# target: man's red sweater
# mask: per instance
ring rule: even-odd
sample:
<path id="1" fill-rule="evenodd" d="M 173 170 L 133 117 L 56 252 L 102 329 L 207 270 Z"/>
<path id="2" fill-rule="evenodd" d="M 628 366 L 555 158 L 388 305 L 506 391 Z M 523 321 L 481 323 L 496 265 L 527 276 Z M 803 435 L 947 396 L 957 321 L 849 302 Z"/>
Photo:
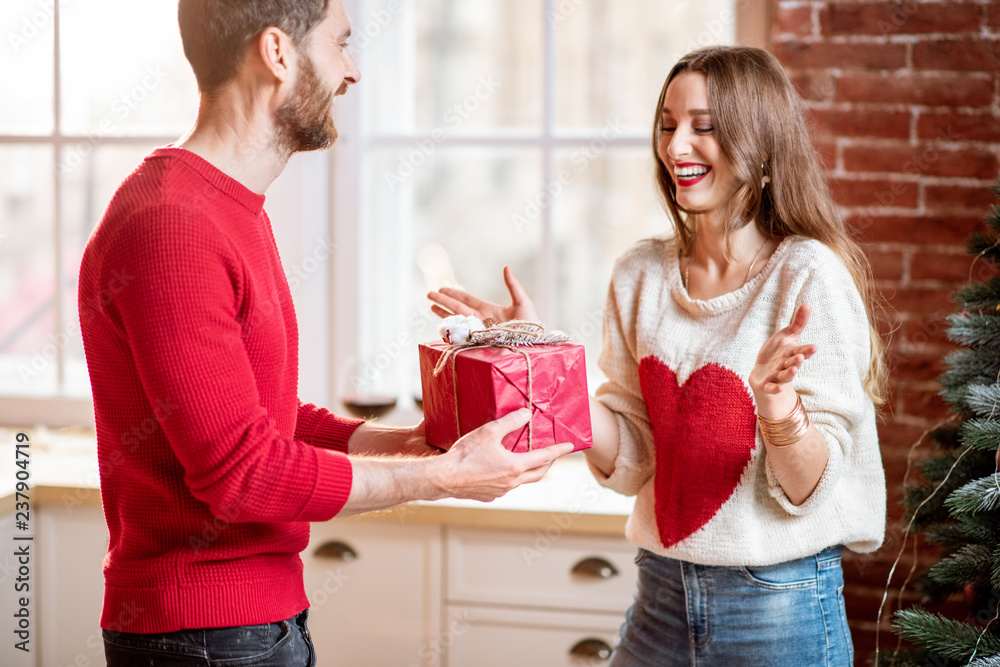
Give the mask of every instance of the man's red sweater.
<path id="1" fill-rule="evenodd" d="M 289 618 L 307 608 L 299 554 L 307 545 L 310 521 L 326 521 L 340 512 L 351 490 L 352 470 L 346 453 L 347 441 L 360 421 L 343 419 L 297 399 L 298 335 L 292 300 L 263 204 L 265 200 L 188 150 L 170 147 L 154 151 L 119 188 L 86 247 L 80 272 L 79 311 L 94 400 L 103 504 L 111 539 L 104 565 L 105 595 L 101 626 L 107 630 L 143 633 L 267 623 Z"/>

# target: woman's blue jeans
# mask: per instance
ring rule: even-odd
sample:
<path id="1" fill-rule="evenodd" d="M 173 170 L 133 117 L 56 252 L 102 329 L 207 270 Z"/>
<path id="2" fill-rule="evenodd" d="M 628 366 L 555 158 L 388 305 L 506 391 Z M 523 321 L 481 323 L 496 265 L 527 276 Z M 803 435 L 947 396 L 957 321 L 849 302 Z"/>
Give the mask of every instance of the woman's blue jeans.
<path id="1" fill-rule="evenodd" d="M 132 667 L 140 665 L 144 667 L 315 667 L 316 656 L 307 625 L 308 609 L 294 618 L 269 624 L 189 630 L 158 634 L 140 634 L 103 631 L 107 667 Z"/>
<path id="2" fill-rule="evenodd" d="M 641 549 L 636 559 L 639 571 L 635 602 L 628 611 L 621 632 L 621 640 L 609 663 L 610 667 L 664 666 L 775 667 L 850 667 L 853 663 L 853 649 L 844 606 L 841 549 L 838 545 L 806 558 L 766 567 L 719 567 L 698 565 L 663 557 Z"/>

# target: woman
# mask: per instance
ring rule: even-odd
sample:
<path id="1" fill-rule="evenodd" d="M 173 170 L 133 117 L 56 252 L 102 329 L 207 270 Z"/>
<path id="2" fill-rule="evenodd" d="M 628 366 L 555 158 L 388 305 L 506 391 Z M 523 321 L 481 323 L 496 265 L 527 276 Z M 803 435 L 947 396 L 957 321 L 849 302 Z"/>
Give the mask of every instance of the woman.
<path id="1" fill-rule="evenodd" d="M 716 46 L 687 54 L 669 73 L 657 104 L 653 138 L 659 188 L 676 229 L 674 238 L 642 240 L 616 261 L 606 306 L 601 367 L 608 379 L 591 402 L 595 446 L 586 455 L 600 483 L 626 494 L 639 494 L 625 534 L 638 548 L 638 589 L 610 665 L 850 665 L 854 655 L 842 599 L 841 547 L 868 553 L 880 547 L 885 529 L 885 486 L 876 432 L 875 405 L 884 399 L 882 346 L 867 303 L 868 268 L 862 252 L 848 236 L 828 192 L 805 127 L 798 98 L 778 62 L 762 49 Z M 534 317 L 531 303 L 508 269 L 504 274 L 514 302 L 505 309 L 454 289 L 431 293 L 435 312 L 525 319 Z"/>

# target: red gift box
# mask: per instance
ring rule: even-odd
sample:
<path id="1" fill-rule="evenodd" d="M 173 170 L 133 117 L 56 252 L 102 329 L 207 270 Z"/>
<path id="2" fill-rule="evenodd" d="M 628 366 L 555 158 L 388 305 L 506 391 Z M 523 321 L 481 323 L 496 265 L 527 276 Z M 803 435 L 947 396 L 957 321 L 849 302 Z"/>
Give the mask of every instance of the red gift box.
<path id="1" fill-rule="evenodd" d="M 532 397 L 531 448 L 537 449 L 572 441 L 575 451 L 592 447 L 592 437 L 583 345 L 563 344 L 524 346 L 515 350 L 497 347 L 461 347 L 456 349 L 436 377 L 434 372 L 441 358 L 452 347 L 442 341 L 419 345 L 426 439 L 429 444 L 446 449 L 461 436 L 488 422 L 528 405 L 528 362 L 521 350 L 530 357 Z M 522 452 L 529 449 L 529 430 L 526 426 L 503 437 L 502 443 L 509 451 Z"/>

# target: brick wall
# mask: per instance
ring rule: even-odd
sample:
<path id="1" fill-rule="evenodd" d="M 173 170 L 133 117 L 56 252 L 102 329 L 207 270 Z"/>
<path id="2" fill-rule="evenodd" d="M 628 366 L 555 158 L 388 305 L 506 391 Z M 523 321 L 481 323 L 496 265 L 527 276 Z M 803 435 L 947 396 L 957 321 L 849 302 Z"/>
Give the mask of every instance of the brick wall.
<path id="1" fill-rule="evenodd" d="M 902 545 L 899 502 L 908 452 L 926 430 L 948 414 L 936 391 L 944 353 L 953 348 L 945 338 L 945 316 L 954 311 L 953 290 L 969 280 L 972 263 L 964 248 L 968 234 L 981 226 L 1000 165 L 1000 1 L 886 2 L 772 0 L 771 48 L 785 66 L 812 115 L 816 145 L 826 164 L 834 197 L 866 248 L 888 306 L 887 327 L 893 330 L 891 348 L 891 397 L 879 429 L 889 488 L 890 527 L 885 547 L 871 557 L 845 556 L 845 593 L 860 666 L 875 647 L 876 620 L 888 572 Z M 897 571 L 883 617 L 880 643 L 884 651 L 896 645 L 888 626 L 900 587 L 915 560 L 919 568 L 933 561 L 933 551 L 922 544 L 915 550 L 910 540 Z M 972 279 L 980 280 L 984 265 L 975 265 Z M 916 600 L 912 593 L 903 596 L 904 607 Z M 914 452 L 917 457 L 929 448 L 926 442 Z"/>

